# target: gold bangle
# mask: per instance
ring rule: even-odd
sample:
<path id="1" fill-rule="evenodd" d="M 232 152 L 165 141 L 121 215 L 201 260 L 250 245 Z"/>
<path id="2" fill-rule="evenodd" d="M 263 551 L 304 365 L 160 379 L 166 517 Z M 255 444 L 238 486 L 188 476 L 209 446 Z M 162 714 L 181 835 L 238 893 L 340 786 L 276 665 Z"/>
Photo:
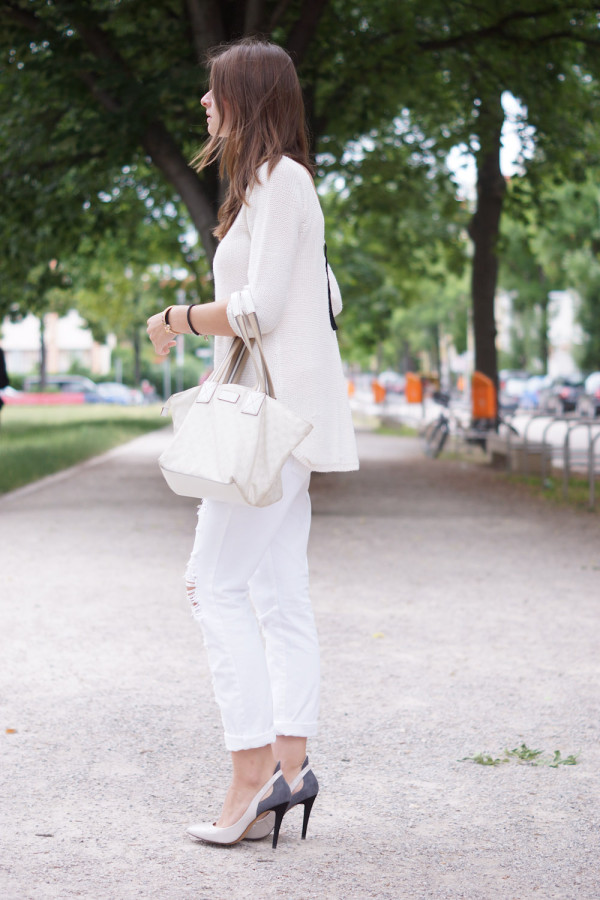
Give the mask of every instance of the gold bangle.
<path id="1" fill-rule="evenodd" d="M 170 312 L 173 307 L 171 306 L 162 312 L 162 323 L 166 333 L 173 336 L 177 336 L 178 332 L 174 331 L 168 321 L 168 316 Z"/>

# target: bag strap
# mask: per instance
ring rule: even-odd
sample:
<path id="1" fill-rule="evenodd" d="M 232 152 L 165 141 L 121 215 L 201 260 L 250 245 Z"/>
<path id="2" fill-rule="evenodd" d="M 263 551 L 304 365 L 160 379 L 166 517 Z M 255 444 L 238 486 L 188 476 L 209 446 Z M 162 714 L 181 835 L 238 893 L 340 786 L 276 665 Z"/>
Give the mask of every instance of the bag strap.
<path id="1" fill-rule="evenodd" d="M 324 244 L 325 266 L 327 278 L 328 294 L 329 313 L 330 323 L 333 331 L 339 330 L 333 314 L 332 302 L 331 293 L 331 288 L 329 274 L 329 267 L 327 253 L 327 245 L 325 241 Z"/>

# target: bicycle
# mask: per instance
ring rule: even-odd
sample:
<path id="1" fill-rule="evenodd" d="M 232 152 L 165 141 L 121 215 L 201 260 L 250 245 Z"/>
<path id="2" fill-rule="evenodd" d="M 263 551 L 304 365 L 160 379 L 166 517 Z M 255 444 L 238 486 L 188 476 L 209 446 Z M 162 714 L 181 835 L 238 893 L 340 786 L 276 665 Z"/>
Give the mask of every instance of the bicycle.
<path id="1" fill-rule="evenodd" d="M 442 451 L 450 434 L 470 445 L 479 446 L 485 452 L 487 445 L 487 437 L 489 433 L 496 430 L 499 424 L 505 425 L 513 434 L 518 435 L 517 429 L 500 415 L 497 420 L 478 420 L 465 425 L 464 421 L 450 405 L 450 395 L 443 392 L 436 392 L 433 396 L 434 400 L 445 408 L 434 421 L 427 426 L 424 433 L 425 445 L 425 454 L 432 459 L 438 458 Z"/>

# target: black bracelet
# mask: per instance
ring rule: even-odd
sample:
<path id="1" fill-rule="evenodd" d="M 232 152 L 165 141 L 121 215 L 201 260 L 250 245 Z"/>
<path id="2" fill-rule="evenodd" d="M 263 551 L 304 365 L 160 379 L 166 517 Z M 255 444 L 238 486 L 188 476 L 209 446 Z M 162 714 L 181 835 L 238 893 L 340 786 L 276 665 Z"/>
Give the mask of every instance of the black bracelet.
<path id="1" fill-rule="evenodd" d="M 200 332 L 195 329 L 191 321 L 191 312 L 192 308 L 199 304 L 193 304 L 187 307 L 187 321 L 191 331 L 195 336 L 200 336 Z"/>
<path id="2" fill-rule="evenodd" d="M 165 311 L 164 316 L 164 323 L 165 325 L 169 325 L 169 315 L 173 307 L 169 306 Z"/>

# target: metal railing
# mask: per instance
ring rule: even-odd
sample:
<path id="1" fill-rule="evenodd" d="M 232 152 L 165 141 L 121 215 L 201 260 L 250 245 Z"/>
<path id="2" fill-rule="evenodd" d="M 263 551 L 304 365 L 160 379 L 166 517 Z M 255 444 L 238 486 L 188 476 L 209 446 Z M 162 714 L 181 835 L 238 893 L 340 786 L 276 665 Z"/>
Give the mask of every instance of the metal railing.
<path id="1" fill-rule="evenodd" d="M 544 486 L 548 477 L 548 463 L 552 464 L 557 454 L 562 466 L 562 497 L 567 499 L 571 477 L 576 460 L 576 454 L 582 454 L 580 458 L 585 468 L 587 474 L 589 497 L 588 507 L 594 510 L 596 499 L 596 479 L 600 474 L 600 467 L 596 471 L 596 446 L 600 436 L 600 420 L 591 418 L 585 419 L 566 414 L 553 415 L 543 429 L 541 439 L 532 439 L 529 434 L 532 423 L 537 419 L 548 418 L 548 413 L 534 413 L 529 418 L 524 428 L 523 434 L 517 437 L 509 429 L 506 435 L 506 471 L 513 471 L 513 460 L 517 455 L 512 452 L 517 448 L 521 451 L 519 455 L 521 460 L 520 473 L 526 476 L 530 474 L 529 459 L 535 454 L 541 454 L 540 475 Z M 588 442 L 585 451 L 574 451 L 571 445 L 571 434 L 580 427 L 587 428 Z M 559 423 L 567 424 L 562 446 L 551 445 L 548 438 L 551 429 Z"/>

